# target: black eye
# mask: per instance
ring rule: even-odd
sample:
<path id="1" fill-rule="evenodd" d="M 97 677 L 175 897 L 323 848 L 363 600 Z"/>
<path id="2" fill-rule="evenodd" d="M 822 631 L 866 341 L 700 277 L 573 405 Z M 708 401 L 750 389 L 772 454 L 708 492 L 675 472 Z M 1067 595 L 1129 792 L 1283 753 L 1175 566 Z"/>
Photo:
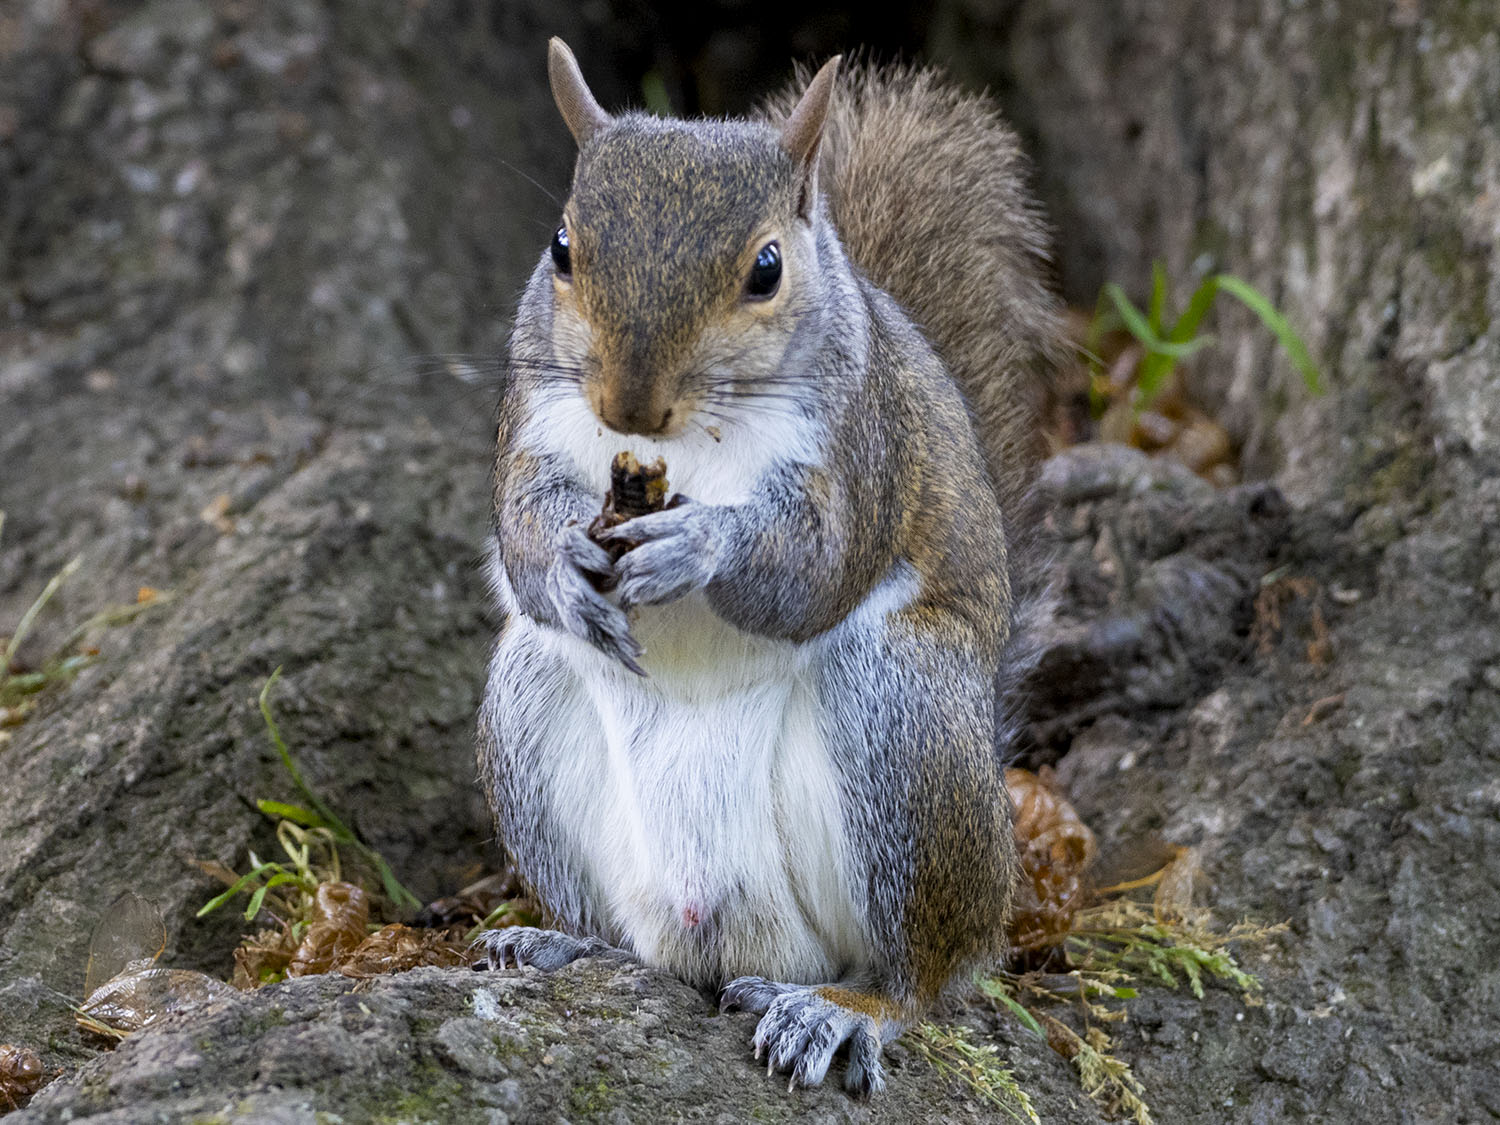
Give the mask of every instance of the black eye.
<path id="1" fill-rule="evenodd" d="M 782 273 L 782 260 L 779 244 L 772 240 L 759 251 L 746 283 L 746 293 L 750 298 L 764 299 L 773 296 L 778 288 Z"/>
<path id="2" fill-rule="evenodd" d="M 571 272 L 570 245 L 566 226 L 560 226 L 555 233 L 550 246 L 550 252 L 557 273 L 567 277 Z"/>

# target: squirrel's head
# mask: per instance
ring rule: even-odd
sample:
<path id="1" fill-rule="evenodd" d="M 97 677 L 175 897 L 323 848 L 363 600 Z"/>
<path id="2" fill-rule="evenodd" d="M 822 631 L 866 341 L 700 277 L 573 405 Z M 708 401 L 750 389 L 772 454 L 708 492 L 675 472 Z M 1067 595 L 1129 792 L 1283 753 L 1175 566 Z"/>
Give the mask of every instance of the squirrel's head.
<path id="1" fill-rule="evenodd" d="M 761 394 L 788 397 L 777 371 L 800 318 L 821 306 L 815 230 L 818 149 L 839 60 L 832 59 L 814 77 L 797 108 L 781 127 L 749 122 L 669 120 L 638 113 L 610 116 L 593 99 L 568 48 L 556 37 L 550 45 L 549 76 L 558 106 L 580 149 L 572 190 L 551 246 L 554 359 L 580 373 L 582 387 L 597 418 L 615 432 L 671 437 L 691 424 L 709 425 L 731 414 L 734 404 Z"/>

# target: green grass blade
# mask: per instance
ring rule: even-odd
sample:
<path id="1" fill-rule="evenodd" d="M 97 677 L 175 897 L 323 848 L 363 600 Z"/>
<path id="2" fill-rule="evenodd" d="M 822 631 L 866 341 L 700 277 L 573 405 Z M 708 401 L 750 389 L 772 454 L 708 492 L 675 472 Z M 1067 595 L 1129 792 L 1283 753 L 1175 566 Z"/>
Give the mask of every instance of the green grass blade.
<path id="1" fill-rule="evenodd" d="M 38 596 L 24 613 L 0 657 L 0 684 L 8 678 L 8 669 L 15 654 L 35 623 L 36 618 L 66 580 L 80 568 L 84 556 L 80 554 L 70 559 L 49 581 Z"/>
<path id="2" fill-rule="evenodd" d="M 420 910 L 424 904 L 402 885 L 388 864 L 378 852 L 361 845 L 361 849 L 377 868 L 387 897 L 399 906 Z"/>
<path id="3" fill-rule="evenodd" d="M 1212 307 L 1218 291 L 1218 275 L 1204 279 L 1194 291 L 1182 315 L 1177 319 L 1168 335 L 1168 339 L 1175 343 L 1182 343 L 1196 338 L 1198 329 Z"/>
<path id="4" fill-rule="evenodd" d="M 1308 389 L 1313 393 L 1321 393 L 1321 381 L 1318 369 L 1300 336 L 1281 313 L 1277 311 L 1260 291 L 1242 279 L 1230 274 L 1220 274 L 1215 278 L 1218 288 L 1232 295 L 1252 311 L 1275 335 L 1291 361 L 1301 374 Z"/>
<path id="5" fill-rule="evenodd" d="M 282 668 L 278 667 L 264 685 L 259 697 L 259 707 L 271 738 L 283 763 L 295 785 L 325 822 L 325 827 L 329 828 L 342 844 L 355 842 L 355 835 L 320 798 L 305 781 L 277 727 L 268 702 L 270 691 L 280 676 Z"/>
<path id="6" fill-rule="evenodd" d="M 653 68 L 641 78 L 641 89 L 642 99 L 648 111 L 657 117 L 673 117 L 673 109 L 664 79 L 659 69 Z"/>
<path id="7" fill-rule="evenodd" d="M 280 870 L 279 865 L 273 862 L 256 863 L 252 854 L 252 869 L 240 878 L 225 891 L 211 899 L 198 910 L 195 916 L 202 917 L 221 906 L 258 879 L 267 870 Z"/>
<path id="8" fill-rule="evenodd" d="M 1102 375 L 1106 366 L 1099 353 L 1105 336 L 1121 326 L 1118 315 L 1110 305 L 1105 293 L 1101 291 L 1085 337 L 1083 351 L 1089 362 L 1091 374 Z"/>
<path id="9" fill-rule="evenodd" d="M 1159 259 L 1152 264 L 1152 288 L 1148 311 L 1148 322 L 1153 332 L 1159 337 L 1162 333 L 1166 305 L 1168 298 L 1168 281 L 1164 264 Z"/>
<path id="10" fill-rule="evenodd" d="M 258 799 L 256 803 L 259 810 L 266 815 L 274 818 L 288 820 L 302 826 L 312 828 L 329 827 L 318 813 L 293 804 L 267 799 Z"/>
<path id="11" fill-rule="evenodd" d="M 1162 341 L 1151 328 L 1146 316 L 1129 298 L 1118 284 L 1111 282 L 1103 286 L 1103 294 L 1109 299 L 1126 330 L 1138 341 L 1153 352 Z"/>
<path id="12" fill-rule="evenodd" d="M 989 979 L 981 979 L 980 988 L 984 995 L 1000 1003 L 1030 1031 L 1040 1038 L 1045 1039 L 1045 1032 L 1034 1016 L 1022 1005 L 1009 994 L 1001 984 Z"/>
<path id="13" fill-rule="evenodd" d="M 357 836 L 310 787 L 303 778 L 275 722 L 269 706 L 269 693 L 282 672 L 279 666 L 267 681 L 259 697 L 259 707 L 269 733 L 281 759 L 297 787 L 324 822 L 316 827 L 323 827 L 332 832 L 338 842 L 355 847 L 375 868 L 380 877 L 386 894 L 395 904 L 419 910 L 423 903 L 401 884 L 384 858 L 362 841 Z"/>
<path id="14" fill-rule="evenodd" d="M 1158 394 L 1180 359 L 1191 355 L 1214 342 L 1212 335 L 1204 335 L 1187 341 L 1175 343 L 1165 343 L 1161 351 L 1150 353 L 1143 358 L 1137 370 L 1136 385 L 1140 406 L 1149 406 Z"/>

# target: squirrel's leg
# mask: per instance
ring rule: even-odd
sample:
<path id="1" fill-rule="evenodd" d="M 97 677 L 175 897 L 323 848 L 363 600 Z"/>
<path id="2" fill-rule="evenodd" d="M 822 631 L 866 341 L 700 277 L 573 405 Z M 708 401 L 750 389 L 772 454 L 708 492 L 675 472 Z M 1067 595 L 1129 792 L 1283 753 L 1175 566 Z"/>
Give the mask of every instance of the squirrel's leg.
<path id="1" fill-rule="evenodd" d="M 876 993 L 835 986 L 802 986 L 774 982 L 758 977 L 740 977 L 727 984 L 720 993 L 720 1011 L 743 1010 L 762 1015 L 753 1038 L 756 1059 L 766 1059 L 768 1072 L 790 1072 L 789 1088 L 820 1085 L 838 1048 L 848 1045 L 844 1087 L 851 1092 L 865 1097 L 884 1088 L 884 1072 L 880 1060 L 882 1045 L 899 1035 L 905 1026 L 894 1005 Z"/>
<path id="2" fill-rule="evenodd" d="M 473 966 L 476 970 L 503 969 L 513 965 L 517 968 L 532 966 L 546 972 L 554 971 L 582 957 L 610 956 L 628 959 L 629 954 L 598 938 L 576 938 L 562 932 L 531 927 L 518 926 L 484 932 L 472 943 L 484 950 L 484 954 Z"/>
<path id="3" fill-rule="evenodd" d="M 926 1008 L 956 974 L 998 953 L 1003 942 L 1017 860 L 1002 767 L 994 746 L 994 642 L 918 592 L 915 603 L 877 616 L 858 611 L 834 631 L 817 679 L 831 756 L 840 763 L 849 880 L 864 887 L 864 926 L 870 939 L 870 962 L 856 967 L 849 982 L 808 987 L 742 977 L 725 986 L 723 1004 L 763 1013 L 755 1035 L 757 1053 L 768 1053 L 772 1069 L 791 1070 L 793 1085 L 816 1085 L 840 1045 L 850 1045 L 845 1085 L 856 1093 L 878 1090 L 882 1083 L 880 1048 Z"/>

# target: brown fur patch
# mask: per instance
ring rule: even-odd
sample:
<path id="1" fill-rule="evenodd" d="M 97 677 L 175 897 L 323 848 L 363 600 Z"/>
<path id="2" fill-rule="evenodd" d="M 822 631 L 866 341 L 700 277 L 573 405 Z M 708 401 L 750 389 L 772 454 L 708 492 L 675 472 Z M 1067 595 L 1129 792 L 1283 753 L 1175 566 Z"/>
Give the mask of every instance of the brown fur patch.
<path id="1" fill-rule="evenodd" d="M 852 990 L 834 986 L 823 986 L 814 990 L 821 998 L 854 1012 L 866 1015 L 878 1020 L 893 1018 L 899 1014 L 898 1007 L 893 1000 L 879 994 Z"/>

